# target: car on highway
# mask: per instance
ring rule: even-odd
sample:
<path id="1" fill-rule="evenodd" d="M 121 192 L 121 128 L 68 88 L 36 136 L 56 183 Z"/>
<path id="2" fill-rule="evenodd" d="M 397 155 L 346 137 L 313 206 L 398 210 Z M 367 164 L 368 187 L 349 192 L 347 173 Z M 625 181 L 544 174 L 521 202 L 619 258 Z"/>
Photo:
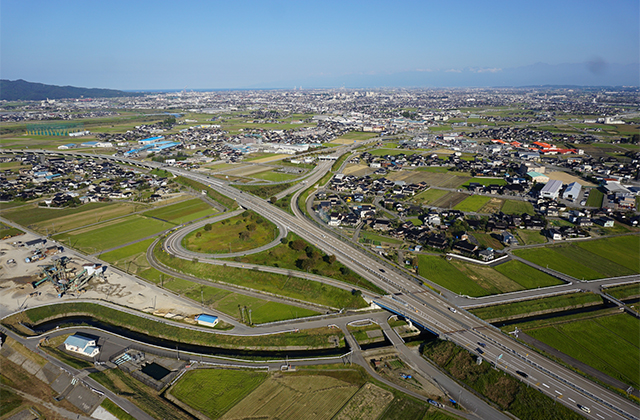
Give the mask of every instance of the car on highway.
<path id="1" fill-rule="evenodd" d="M 451 307 L 448 308 L 451 312 L 456 313 L 457 311 L 455 308 Z"/>
<path id="2" fill-rule="evenodd" d="M 590 413 L 591 412 L 589 408 L 585 406 L 578 404 L 577 406 L 583 411 L 587 413 Z"/>
<path id="3" fill-rule="evenodd" d="M 484 354 L 484 351 L 479 347 L 477 349 L 476 347 L 476 351 L 479 353 L 477 354 Z"/>
<path id="4" fill-rule="evenodd" d="M 517 370 L 516 369 L 516 374 L 517 374 L 523 377 L 523 378 L 527 378 L 528 376 L 529 375 L 524 372 Z"/>
<path id="5" fill-rule="evenodd" d="M 482 347 L 485 348 L 486 346 L 486 344 L 482 342 L 478 342 L 477 344 Z"/>
<path id="6" fill-rule="evenodd" d="M 381 268 L 378 270 L 383 273 L 385 273 L 385 270 Z"/>

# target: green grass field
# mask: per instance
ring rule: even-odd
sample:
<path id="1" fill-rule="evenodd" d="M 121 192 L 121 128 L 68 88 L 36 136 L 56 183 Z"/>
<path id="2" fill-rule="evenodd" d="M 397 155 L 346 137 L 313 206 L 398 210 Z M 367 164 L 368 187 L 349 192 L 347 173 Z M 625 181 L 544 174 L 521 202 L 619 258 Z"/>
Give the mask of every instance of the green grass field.
<path id="1" fill-rule="evenodd" d="M 590 189 L 590 193 L 586 203 L 586 206 L 593 207 L 601 207 L 603 202 L 604 194 L 599 190 L 595 188 Z"/>
<path id="2" fill-rule="evenodd" d="M 271 301 L 228 291 L 211 286 L 205 286 L 182 279 L 174 279 L 164 283 L 164 287 L 175 292 L 183 295 L 197 302 L 201 302 L 207 306 L 220 311 L 240 321 L 244 316 L 246 324 L 250 321 L 254 324 L 258 324 L 317 315 L 320 313 L 299 307 Z M 251 320 L 249 320 L 248 310 L 251 310 Z M 244 308 L 244 314 L 240 312 L 240 307 Z"/>
<path id="3" fill-rule="evenodd" d="M 473 296 L 483 296 L 495 293 L 499 293 L 499 290 L 492 288 L 488 290 L 479 285 L 443 258 L 434 256 L 418 255 L 419 265 L 419 274 L 424 277 L 458 294 Z"/>
<path id="4" fill-rule="evenodd" d="M 602 303 L 602 299 L 599 295 L 592 293 L 573 293 L 531 300 L 520 301 L 506 304 L 495 305 L 472 309 L 469 311 L 479 317 L 486 320 L 506 318 L 518 315 L 525 315 L 540 311 L 556 310 L 560 311 L 566 308 L 580 307 L 594 303 Z"/>
<path id="5" fill-rule="evenodd" d="M 446 195 L 449 191 L 430 188 L 426 190 L 413 197 L 413 201 L 417 203 L 422 204 L 428 205 Z"/>
<path id="6" fill-rule="evenodd" d="M 393 238 L 387 237 L 373 232 L 361 231 L 360 232 L 359 236 L 361 240 L 373 242 L 377 242 L 398 245 L 403 243 L 403 241 Z"/>
<path id="7" fill-rule="evenodd" d="M 606 258 L 608 256 L 627 265 L 632 265 L 634 252 L 637 259 L 638 253 L 637 249 L 625 247 L 627 241 L 631 242 L 632 238 L 625 241 L 610 241 L 618 238 L 608 238 L 600 240 L 584 242 L 576 244 L 565 244 L 540 248 L 514 250 L 514 254 L 544 267 L 548 267 L 579 279 L 591 280 L 601 278 L 629 275 L 639 272 Z M 590 250 L 584 248 L 585 243 Z"/>
<path id="8" fill-rule="evenodd" d="M 482 207 L 490 201 L 491 197 L 487 196 L 476 195 L 469 196 L 454 207 L 455 210 L 459 210 L 465 212 L 475 212 L 479 211 Z"/>
<path id="9" fill-rule="evenodd" d="M 637 373 L 640 372 L 640 360 L 637 356 L 640 351 L 640 327 L 637 319 L 625 313 L 594 318 L 575 320 L 571 322 L 559 323 L 545 327 L 532 329 L 522 328 L 527 334 L 595 368 L 636 388 L 640 387 L 640 379 Z"/>
<path id="10" fill-rule="evenodd" d="M 246 251 L 268 244 L 276 238 L 278 233 L 275 225 L 253 211 L 246 211 L 241 214 L 212 224 L 211 230 L 207 231 L 204 227 L 196 230 L 188 234 L 183 241 L 183 246 L 192 251 L 207 253 L 226 253 Z"/>
<path id="11" fill-rule="evenodd" d="M 177 224 L 181 224 L 193 220 L 216 214 L 218 211 L 200 199 L 193 199 L 152 210 L 144 213 L 143 215 L 147 217 L 151 217 Z"/>
<path id="12" fill-rule="evenodd" d="M 248 395 L 267 379 L 268 373 L 260 371 L 249 371 L 225 369 L 198 369 L 187 372 L 168 392 L 181 401 L 212 419 L 217 419 Z"/>
<path id="13" fill-rule="evenodd" d="M 519 243 L 522 245 L 542 244 L 547 242 L 547 238 L 543 235 L 541 231 L 533 230 L 522 229 L 518 229 L 515 233 L 520 239 Z"/>
<path id="14" fill-rule="evenodd" d="M 535 215 L 535 210 L 533 209 L 533 205 L 529 202 L 522 201 L 516 200 L 506 200 L 503 205 L 501 211 L 506 214 L 519 214 L 526 213 L 531 215 Z"/>
<path id="15" fill-rule="evenodd" d="M 172 224 L 154 219 L 147 218 L 139 215 L 134 215 L 83 229 L 78 229 L 74 231 L 62 234 L 56 235 L 53 238 L 83 252 L 88 253 L 98 252 L 130 242 L 136 241 L 149 236 L 155 235 L 174 226 Z"/>
<path id="16" fill-rule="evenodd" d="M 478 183 L 484 186 L 493 185 L 498 185 L 502 186 L 507 184 L 506 180 L 502 178 L 491 178 L 475 177 L 461 184 L 458 188 L 468 188 L 470 183 Z"/>
<path id="17" fill-rule="evenodd" d="M 545 287 L 562 284 L 564 283 L 558 279 L 516 260 L 512 260 L 494 267 L 495 270 L 516 282 L 526 289 L 531 289 L 541 287 Z"/>

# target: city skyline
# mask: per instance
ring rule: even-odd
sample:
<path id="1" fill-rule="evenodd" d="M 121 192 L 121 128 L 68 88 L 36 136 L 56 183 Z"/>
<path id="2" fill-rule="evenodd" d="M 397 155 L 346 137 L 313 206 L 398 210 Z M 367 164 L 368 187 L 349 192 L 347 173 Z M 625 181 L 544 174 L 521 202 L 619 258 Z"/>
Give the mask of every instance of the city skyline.
<path id="1" fill-rule="evenodd" d="M 495 1 L 487 5 L 464 1 L 453 6 L 432 2 L 335 2 L 309 3 L 248 1 L 228 3 L 192 2 L 177 4 L 163 1 L 126 3 L 118 1 L 105 4 L 86 2 L 21 2 L 9 0 L 1 3 L 1 77 L 49 84 L 133 90 L 170 89 L 223 89 L 317 87 L 434 87 L 513 86 L 548 84 L 600 85 L 638 85 L 639 39 L 638 2 L 624 0 L 603 6 L 601 2 L 545 1 L 529 4 Z"/>

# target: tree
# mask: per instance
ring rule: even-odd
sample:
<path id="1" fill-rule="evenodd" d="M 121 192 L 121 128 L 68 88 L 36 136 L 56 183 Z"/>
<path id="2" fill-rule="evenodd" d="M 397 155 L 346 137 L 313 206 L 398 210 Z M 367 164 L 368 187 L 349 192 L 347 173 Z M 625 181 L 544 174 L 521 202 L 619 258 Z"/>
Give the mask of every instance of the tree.
<path id="1" fill-rule="evenodd" d="M 282 237 L 284 238 L 281 238 L 280 243 L 281 241 L 281 244 L 285 245 L 289 242 L 288 241 L 286 237 Z"/>
<path id="2" fill-rule="evenodd" d="M 304 250 L 306 248 L 306 244 L 304 240 L 300 239 L 296 239 L 296 240 L 290 242 L 290 247 L 295 250 L 298 251 Z"/>
<path id="3" fill-rule="evenodd" d="M 257 227 L 256 223 L 251 223 L 247 225 L 247 230 L 251 232 L 255 231 Z"/>
<path id="4" fill-rule="evenodd" d="M 212 224 L 208 223 L 204 225 L 204 230 L 208 232 L 212 230 Z"/>
<path id="5" fill-rule="evenodd" d="M 251 235 L 249 231 L 243 231 L 239 233 L 239 236 L 240 240 L 245 241 L 249 240 Z"/>
<path id="6" fill-rule="evenodd" d="M 270 199 L 271 204 L 275 204 L 277 202 L 277 198 L 276 196 L 272 196 Z"/>

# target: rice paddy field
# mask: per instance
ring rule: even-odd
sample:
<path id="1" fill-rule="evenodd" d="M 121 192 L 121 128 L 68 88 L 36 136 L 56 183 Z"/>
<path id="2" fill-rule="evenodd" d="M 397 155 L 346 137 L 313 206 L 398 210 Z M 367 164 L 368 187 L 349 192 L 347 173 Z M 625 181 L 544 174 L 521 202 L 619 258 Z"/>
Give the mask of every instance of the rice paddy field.
<path id="1" fill-rule="evenodd" d="M 114 220 L 56 235 L 53 238 L 82 252 L 90 254 L 102 251 L 122 245 L 131 242 L 137 241 L 146 237 L 156 235 L 165 230 L 174 226 L 173 224 L 155 219 L 149 218 L 139 215 L 132 215 Z"/>
<path id="2" fill-rule="evenodd" d="M 555 348 L 560 351 L 585 363 L 608 375 L 636 388 L 640 387 L 640 379 L 638 375 L 640 371 L 640 360 L 637 356 L 640 351 L 640 325 L 638 320 L 629 314 L 616 312 L 610 312 L 602 316 L 555 322 L 553 324 L 539 327 L 527 328 L 527 324 L 522 324 L 521 329 L 531 336 Z"/>
<path id="3" fill-rule="evenodd" d="M 389 419 L 444 420 L 457 418 L 430 407 L 425 402 L 412 399 L 397 392 L 392 392 L 367 381 L 367 377 L 360 371 L 338 367 L 334 369 L 309 369 L 288 373 L 218 369 L 201 369 L 189 371 L 168 391 L 170 395 L 202 414 L 212 419 L 237 420 L 261 419 L 266 420 L 304 420 L 308 419 L 363 420 Z"/>
<path id="4" fill-rule="evenodd" d="M 181 224 L 190 221 L 210 216 L 219 212 L 201 199 L 192 199 L 164 207 L 145 212 L 144 216 L 162 220 L 170 223 Z"/>
<path id="5" fill-rule="evenodd" d="M 473 196 L 468 196 L 461 202 L 454 207 L 455 210 L 459 210 L 465 212 L 477 212 L 487 204 L 492 198 L 488 196 L 475 195 L 471 195 Z"/>
<path id="6" fill-rule="evenodd" d="M 471 263 L 467 263 L 453 259 L 449 261 L 441 257 L 421 255 L 418 257 L 420 275 L 458 294 L 477 297 L 559 284 L 562 283 L 556 279 L 517 261 L 510 261 L 494 268 Z"/>
<path id="7" fill-rule="evenodd" d="M 535 211 L 532 204 L 526 201 L 512 200 L 506 200 L 503 205 L 501 211 L 506 214 L 517 214 L 519 215 L 525 213 L 532 215 L 534 215 Z"/>
<path id="8" fill-rule="evenodd" d="M 544 247 L 542 248 L 522 249 L 514 251 L 516 255 L 542 266 L 550 268 L 576 278 L 589 280 L 635 274 L 640 272 L 640 263 L 638 257 L 640 253 L 640 238 L 636 235 L 621 236 L 590 241 L 584 241 Z"/>

